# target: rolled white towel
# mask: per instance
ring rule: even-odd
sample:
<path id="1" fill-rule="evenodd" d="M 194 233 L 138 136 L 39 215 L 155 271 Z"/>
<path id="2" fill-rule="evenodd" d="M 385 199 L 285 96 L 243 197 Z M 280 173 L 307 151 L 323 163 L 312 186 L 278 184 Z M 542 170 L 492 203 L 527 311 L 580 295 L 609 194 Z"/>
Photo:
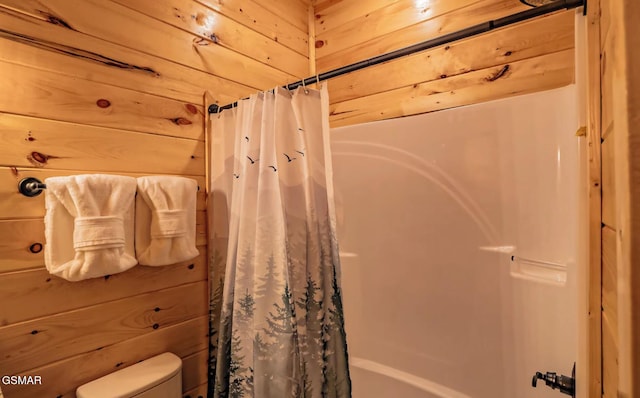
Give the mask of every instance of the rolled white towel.
<path id="1" fill-rule="evenodd" d="M 45 217 L 45 265 L 51 274 L 73 281 L 99 277 L 122 272 L 136 265 L 134 242 L 134 200 L 136 188 L 136 178 L 122 176 L 94 174 L 63 177 L 52 177 L 45 180 L 47 187 L 45 195 L 46 212 Z"/>
<path id="2" fill-rule="evenodd" d="M 156 266 L 168 265 L 194 258 L 199 254 L 195 244 L 196 226 L 196 205 L 197 181 L 187 178 L 171 176 L 146 176 L 137 179 L 138 189 L 136 200 L 136 227 L 135 231 L 136 253 L 139 263 L 143 265 Z"/>

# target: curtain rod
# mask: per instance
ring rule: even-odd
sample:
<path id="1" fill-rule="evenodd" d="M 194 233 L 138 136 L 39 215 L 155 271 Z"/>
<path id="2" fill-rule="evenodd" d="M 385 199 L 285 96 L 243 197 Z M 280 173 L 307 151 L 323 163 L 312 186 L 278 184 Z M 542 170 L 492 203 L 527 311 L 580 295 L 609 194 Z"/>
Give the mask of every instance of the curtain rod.
<path id="1" fill-rule="evenodd" d="M 283 86 L 286 90 L 292 90 L 300 86 L 312 84 L 369 67 L 432 48 L 487 32 L 513 24 L 558 11 L 564 9 L 571 9 L 586 5 L 586 0 L 561 0 L 527 10 L 504 17 L 486 22 L 403 48 L 329 71 Z M 237 106 L 237 102 L 223 106 L 211 104 L 208 109 L 209 115 Z"/>

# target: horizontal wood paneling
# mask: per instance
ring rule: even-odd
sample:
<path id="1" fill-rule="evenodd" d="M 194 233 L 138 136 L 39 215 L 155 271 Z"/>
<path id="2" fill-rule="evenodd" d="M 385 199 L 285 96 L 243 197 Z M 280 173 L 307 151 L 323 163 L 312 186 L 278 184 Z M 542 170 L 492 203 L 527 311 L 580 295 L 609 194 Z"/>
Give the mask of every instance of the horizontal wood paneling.
<path id="1" fill-rule="evenodd" d="M 425 51 L 335 78 L 329 84 L 331 108 L 331 125 L 335 127 L 416 114 L 560 87 L 574 82 L 574 10 L 569 10 L 542 17 Z M 484 22 L 516 13 L 529 8 L 519 2 L 512 0 L 467 0 L 419 2 L 410 0 L 359 2 L 332 0 L 316 4 L 316 52 L 318 73 L 366 59 Z"/>
<path id="2" fill-rule="evenodd" d="M 335 0 L 320 3 L 314 6 L 316 33 L 319 34 L 341 26 L 355 19 L 362 18 L 375 11 L 394 4 L 402 3 L 402 0 L 375 0 L 361 1 Z"/>
<path id="3" fill-rule="evenodd" d="M 203 108 L 201 104 L 193 104 L 139 92 L 26 67 L 5 62 L 0 62 L 0 75 L 12 76 L 12 79 L 0 79 L 0 92 L 13 94 L 0 96 L 0 110 L 4 112 L 33 116 L 97 126 L 108 127 L 203 140 Z"/>
<path id="4" fill-rule="evenodd" d="M 216 101 L 225 104 L 253 92 L 255 88 L 227 80 L 214 75 L 156 57 L 145 54 L 68 29 L 63 29 L 39 19 L 23 17 L 19 14 L 0 8 L 0 24 L 3 28 L 0 32 L 0 59 L 10 62 L 124 88 L 128 88 L 192 103 L 200 103 L 204 86 L 212 91 Z"/>
<path id="5" fill-rule="evenodd" d="M 388 34 L 409 26 L 453 12 L 471 4 L 476 0 L 436 0 L 430 1 L 428 7 L 423 3 L 408 0 L 404 0 L 366 14 L 361 17 L 351 20 L 326 32 L 317 32 L 317 57 L 322 58 L 338 51 L 353 47 L 370 39 Z"/>
<path id="6" fill-rule="evenodd" d="M 201 38 L 125 7 L 111 1 L 87 0 L 80 2 L 73 0 L 59 0 L 44 7 L 39 1 L 19 1 L 11 0 L 13 7 L 27 14 L 44 19 L 54 16 L 59 22 L 58 29 L 70 29 L 153 56 L 158 56 L 174 62 L 254 87 L 269 88 L 281 82 L 292 78 L 292 74 L 266 65 L 254 59 L 221 46 L 212 41 Z M 98 20 L 108 21 L 108 23 L 94 23 Z"/>
<path id="7" fill-rule="evenodd" d="M 222 46 L 243 54 L 249 54 L 253 58 L 262 63 L 299 76 L 305 75 L 308 71 L 308 55 L 303 55 L 283 45 L 196 2 L 186 2 L 182 0 L 158 0 L 151 2 L 144 0 L 112 0 L 122 5 L 150 16 Z"/>
<path id="8" fill-rule="evenodd" d="M 491 32 L 479 38 L 473 38 L 453 43 L 369 68 L 365 71 L 347 74 L 331 80 L 329 85 L 331 101 L 335 103 L 397 88 L 411 85 L 415 83 L 442 79 L 510 62 L 514 62 L 546 54 L 574 48 L 573 10 L 526 23 Z"/>
<path id="9" fill-rule="evenodd" d="M 33 320 L 0 328 L 0 371 L 4 374 L 10 372 L 18 374 L 29 369 L 33 360 L 36 355 L 41 363 L 49 363 L 116 343 L 123 340 L 137 337 L 155 330 L 177 324 L 193 318 L 206 315 L 208 311 L 206 280 L 163 290 L 139 295 Z"/>
<path id="10" fill-rule="evenodd" d="M 44 265 L 44 250 L 34 253 L 30 252 L 30 247 L 34 244 L 45 244 L 44 225 L 44 220 L 40 218 L 38 219 L 16 219 L 0 220 L 0 239 L 2 239 L 2 243 L 0 243 L 0 272 L 14 271 L 38 267 Z M 206 246 L 207 242 L 207 223 L 206 214 L 205 210 L 196 212 L 196 245 L 201 246 Z"/>
<path id="11" fill-rule="evenodd" d="M 454 107 L 564 86 L 573 82 L 574 70 L 574 58 L 573 49 L 560 52 L 480 70 L 438 80 L 392 90 L 331 105 L 330 118 L 332 127 L 404 116 Z"/>
<path id="12" fill-rule="evenodd" d="M 408 0 L 403 0 L 350 22 L 323 34 L 318 34 L 316 40 L 316 53 L 318 70 L 322 72 L 340 66 L 356 62 L 433 38 L 523 10 L 528 8 L 515 0 L 439 0 L 428 5 L 428 12 L 423 12 L 425 3 Z"/>
<path id="13" fill-rule="evenodd" d="M 307 24 L 303 27 L 295 27 L 287 17 L 287 13 L 283 14 L 279 14 L 267 4 L 250 0 L 195 0 L 198 2 L 268 37 L 304 55 L 308 55 L 308 43 Z"/>
<path id="14" fill-rule="evenodd" d="M 188 377 L 190 381 L 200 378 L 199 369 L 194 369 L 195 375 L 188 374 L 192 369 L 193 354 L 201 352 L 207 348 L 208 317 L 203 316 L 175 325 L 153 331 L 146 335 L 131 339 L 97 350 L 93 350 L 67 359 L 29 370 L 27 374 L 41 375 L 44 384 L 31 386 L 25 385 L 2 386 L 3 391 L 8 398 L 58 397 L 74 398 L 77 387 L 90 381 L 164 352 L 172 352 L 181 357 L 184 361 L 189 360 L 190 369 L 183 369 L 183 377 Z"/>
<path id="15" fill-rule="evenodd" d="M 203 350 L 183 359 L 183 391 L 191 390 L 207 382 L 208 350 Z"/>
<path id="16" fill-rule="evenodd" d="M 18 182 L 24 178 L 31 177 L 39 178 L 42 181 L 49 177 L 82 174 L 91 174 L 97 170 L 67 170 L 49 169 L 19 168 L 13 167 L 0 167 L 0 219 L 43 218 L 45 211 L 44 195 L 28 198 L 19 193 L 18 188 Z M 183 175 L 183 177 L 190 178 L 196 180 L 201 188 L 197 195 L 197 210 L 205 210 L 206 193 L 204 192 L 205 182 L 204 176 Z M 100 170 L 99 173 L 112 174 L 121 174 L 136 177 L 150 174 L 148 173 L 128 173 L 105 171 Z M 88 162 L 83 165 L 89 165 Z"/>
<path id="17" fill-rule="evenodd" d="M 43 219 L 39 219 L 19 220 L 11 219 L 9 220 L 0 220 L 0 272 L 10 271 L 23 269 L 34 268 L 43 265 L 43 256 L 44 251 L 35 254 L 30 251 L 30 247 L 35 244 L 39 244 L 41 249 L 45 243 L 44 230 L 44 223 Z"/>
<path id="18" fill-rule="evenodd" d="M 261 0 L 257 0 L 256 3 L 278 15 L 287 15 L 287 20 L 293 25 L 304 32 L 308 32 L 308 6 L 302 2 L 298 1 L 282 0 L 270 0 L 267 2 Z"/>
<path id="19" fill-rule="evenodd" d="M 101 278 L 97 278 L 76 282 L 71 282 L 52 276 L 43 268 L 0 274 L 0 280 L 3 286 L 0 290 L 0 326 L 8 326 L 16 323 L 74 310 L 128 297 L 190 283 L 206 280 L 208 271 L 205 247 L 198 247 L 200 254 L 195 259 L 168 266 L 158 267 L 136 266 L 125 272 Z M 10 352 L 3 352 L 2 355 L 10 355 Z"/>
<path id="20" fill-rule="evenodd" d="M 79 166 L 90 163 L 91 171 L 105 171 L 150 172 L 168 174 L 191 175 L 204 173 L 205 150 L 204 142 L 196 140 L 129 132 L 125 130 L 97 127 L 0 113 L 0 157 L 3 163 L 18 167 L 36 167 L 66 170 L 77 170 Z"/>
<path id="21" fill-rule="evenodd" d="M 176 264 L 162 267 L 150 267 L 139 265 L 126 272 L 102 278 L 97 278 L 76 282 L 72 282 L 50 275 L 44 268 L 4 273 L 0 275 L 3 285 L 0 291 L 0 325 L 4 326 L 74 310 L 128 297 L 190 283 L 207 280 L 207 260 L 205 246 L 200 246 L 197 250 L 201 253 L 194 259 Z M 12 353 L 4 351 L 2 355 L 9 355 Z"/>
<path id="22" fill-rule="evenodd" d="M 206 351 L 208 347 L 205 285 L 207 280 L 205 148 L 203 94 L 208 89 L 211 103 L 226 104 L 260 89 L 268 89 L 309 74 L 308 43 L 309 4 L 303 1 L 280 0 L 267 4 L 251 0 L 161 0 L 157 2 L 108 0 L 76 1 L 0 0 L 0 111 L 0 240 L 0 336 L 0 366 L 5 373 L 20 369 L 43 376 L 43 386 L 2 388 L 11 397 L 55 396 L 73 397 L 76 386 L 164 351 L 171 351 L 183 357 L 185 389 L 206 389 Z M 43 241 L 44 195 L 29 199 L 17 193 L 17 181 L 28 176 L 39 178 L 90 173 L 103 173 L 136 176 L 166 174 L 196 178 L 200 187 L 196 230 L 199 256 L 191 261 L 165 267 L 137 266 L 124 273 L 73 283 L 49 275 L 43 266 L 42 253 L 30 253 L 29 244 Z M 148 313 L 147 302 L 161 303 L 168 310 Z M 158 330 L 147 327 L 153 322 L 161 324 Z M 34 336 L 27 329 L 40 330 Z"/>

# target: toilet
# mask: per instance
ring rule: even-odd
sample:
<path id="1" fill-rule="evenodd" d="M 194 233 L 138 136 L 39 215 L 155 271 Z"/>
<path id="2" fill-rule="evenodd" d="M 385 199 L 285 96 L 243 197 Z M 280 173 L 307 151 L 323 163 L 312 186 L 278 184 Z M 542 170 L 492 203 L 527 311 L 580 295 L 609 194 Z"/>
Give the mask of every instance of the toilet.
<path id="1" fill-rule="evenodd" d="M 182 379 L 181 372 L 182 362 L 179 357 L 171 353 L 164 353 L 105 376 L 78 387 L 76 391 L 77 398 L 180 398 L 182 394 Z"/>

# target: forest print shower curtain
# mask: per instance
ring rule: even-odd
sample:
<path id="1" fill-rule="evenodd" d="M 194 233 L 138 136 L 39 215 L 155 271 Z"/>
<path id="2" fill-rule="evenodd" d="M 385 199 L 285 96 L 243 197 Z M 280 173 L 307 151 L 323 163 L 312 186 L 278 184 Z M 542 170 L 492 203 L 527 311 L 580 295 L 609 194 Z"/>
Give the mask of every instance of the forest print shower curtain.
<path id="1" fill-rule="evenodd" d="M 328 119 L 328 93 L 324 85 L 319 91 L 301 88 L 293 92 L 282 89 L 253 95 L 235 108 L 211 116 L 211 192 L 210 197 L 212 265 L 211 330 L 211 362 L 209 378 L 209 397 L 255 397 L 260 398 L 309 397 L 351 397 L 343 312 L 339 280 L 340 274 L 334 210 Z"/>

